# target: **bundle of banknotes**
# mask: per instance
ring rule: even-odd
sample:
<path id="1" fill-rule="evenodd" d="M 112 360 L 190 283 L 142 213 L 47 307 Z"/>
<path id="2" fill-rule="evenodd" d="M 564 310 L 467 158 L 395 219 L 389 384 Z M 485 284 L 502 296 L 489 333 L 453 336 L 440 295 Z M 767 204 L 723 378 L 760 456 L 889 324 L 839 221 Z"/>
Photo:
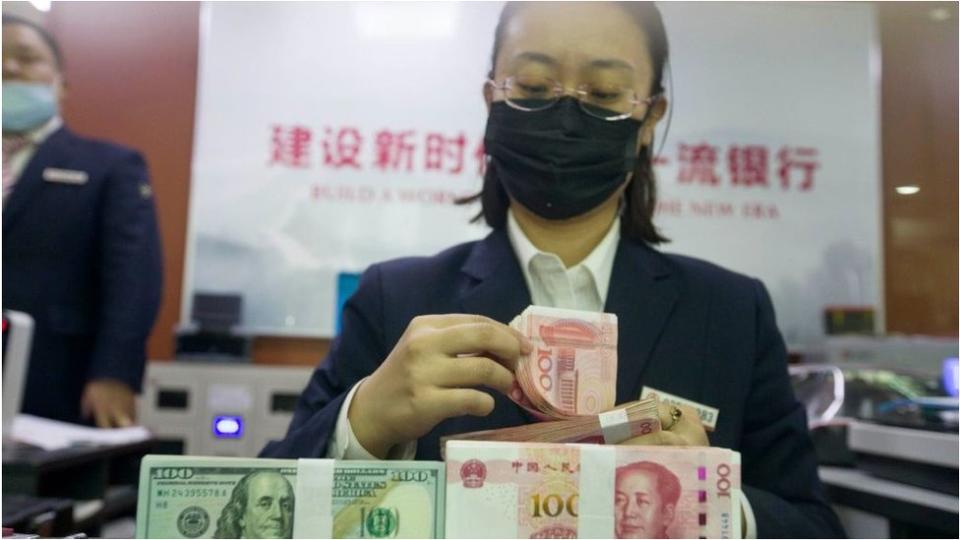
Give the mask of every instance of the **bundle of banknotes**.
<path id="1" fill-rule="evenodd" d="M 468 441 L 449 441 L 446 450 L 447 485 L 445 537 L 450 538 L 739 538 L 741 534 L 740 487 L 740 455 L 732 450 L 717 448 L 634 446 L 572 445 Z"/>
<path id="2" fill-rule="evenodd" d="M 738 538 L 741 534 L 739 453 L 727 449 L 472 441 L 448 441 L 445 462 L 382 461 L 376 462 L 315 459 L 288 460 L 177 456 L 148 456 L 142 461 L 136 526 L 138 538 L 693 538 Z"/>
<path id="3" fill-rule="evenodd" d="M 510 326 L 526 337 L 533 345 L 532 352 L 520 358 L 515 372 L 516 380 L 509 397 L 540 422 L 516 427 L 467 433 L 455 436 L 450 439 L 560 443 L 585 442 L 616 444 L 631 438 L 660 430 L 656 399 L 646 399 L 615 408 L 618 359 L 617 355 L 618 321 L 614 314 L 535 306 L 529 306 L 511 322 Z"/>
<path id="4" fill-rule="evenodd" d="M 658 431 L 660 426 L 657 410 L 657 400 L 653 399 L 639 400 L 597 415 L 581 416 L 568 419 L 542 422 L 506 428 L 471 432 L 459 434 L 442 439 L 441 444 L 448 440 L 481 440 L 492 441 L 618 444 L 629 439 Z"/>
<path id="5" fill-rule="evenodd" d="M 136 528 L 137 538 L 437 538 L 443 535 L 444 511 L 444 470 L 442 462 L 388 461 L 339 461 L 322 459 L 281 460 L 269 459 L 153 455 L 145 457 L 141 464 Z"/>
<path id="6" fill-rule="evenodd" d="M 529 306 L 511 322 L 510 326 L 526 337 L 533 345 L 533 352 L 520 358 L 516 371 L 517 384 L 511 393 L 511 398 L 539 418 L 545 420 L 565 419 L 578 416 L 595 415 L 613 408 L 615 404 L 617 368 L 617 317 L 613 314 L 533 306 Z"/>

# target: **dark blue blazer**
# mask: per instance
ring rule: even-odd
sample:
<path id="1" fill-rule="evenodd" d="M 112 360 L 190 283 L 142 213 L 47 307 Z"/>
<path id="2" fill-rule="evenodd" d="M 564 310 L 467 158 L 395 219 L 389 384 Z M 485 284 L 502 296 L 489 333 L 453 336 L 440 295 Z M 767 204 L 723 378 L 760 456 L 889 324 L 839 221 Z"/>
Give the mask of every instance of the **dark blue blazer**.
<path id="1" fill-rule="evenodd" d="M 146 340 L 157 313 L 161 295 L 161 253 L 155 210 L 146 165 L 139 153 L 117 145 L 81 138 L 62 128 L 50 135 L 38 148 L 22 172 L 2 211 L 2 258 L 3 308 L 28 312 L 35 320 L 35 331 L 23 403 L 24 412 L 67 421 L 80 422 L 80 398 L 86 382 L 94 378 L 115 378 L 140 391 L 144 366 Z M 50 168 L 86 172 L 87 180 L 81 185 L 44 180 L 44 171 Z"/>
<path id="2" fill-rule="evenodd" d="M 641 243 L 621 239 L 615 259 L 605 311 L 615 313 L 619 320 L 617 402 L 635 401 L 644 385 L 715 407 L 720 411 L 716 429 L 710 436 L 711 445 L 737 449 L 742 455 L 742 475 L 745 491 L 756 515 L 759 537 L 814 537 L 843 535 L 843 531 L 824 497 L 804 410 L 794 397 L 788 377 L 785 347 L 775 321 L 770 299 L 762 283 L 695 259 L 660 253 Z M 412 318 L 422 314 L 464 313 L 481 314 L 506 323 L 530 304 L 530 296 L 514 252 L 504 231 L 494 231 L 485 240 L 456 246 L 433 257 L 400 259 L 372 266 L 364 273 L 357 291 L 344 307 L 342 333 L 334 342 L 327 359 L 317 368 L 301 397 L 286 438 L 268 445 L 261 455 L 275 457 L 324 457 L 344 396 L 357 381 L 374 371 L 399 339 Z M 439 437 L 451 434 L 529 423 L 519 406 L 494 391 L 496 406 L 487 418 L 463 417 L 446 420 L 418 442 L 417 459 L 440 459 Z"/>

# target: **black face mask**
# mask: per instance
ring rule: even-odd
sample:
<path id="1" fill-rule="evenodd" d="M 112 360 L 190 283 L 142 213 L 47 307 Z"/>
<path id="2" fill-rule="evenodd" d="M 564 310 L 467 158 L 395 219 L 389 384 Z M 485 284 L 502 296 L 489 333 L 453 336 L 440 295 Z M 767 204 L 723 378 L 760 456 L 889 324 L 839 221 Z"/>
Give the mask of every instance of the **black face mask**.
<path id="1" fill-rule="evenodd" d="M 637 157 L 637 139 L 642 122 L 632 119 L 610 122 L 588 115 L 573 98 L 565 97 L 553 106 L 544 110 L 527 112 L 514 109 L 504 102 L 492 103 L 487 124 L 484 143 L 497 177 L 511 197 L 526 208 L 545 219 L 568 219 L 585 213 L 607 200 L 626 181 L 626 174 L 633 170 Z"/>

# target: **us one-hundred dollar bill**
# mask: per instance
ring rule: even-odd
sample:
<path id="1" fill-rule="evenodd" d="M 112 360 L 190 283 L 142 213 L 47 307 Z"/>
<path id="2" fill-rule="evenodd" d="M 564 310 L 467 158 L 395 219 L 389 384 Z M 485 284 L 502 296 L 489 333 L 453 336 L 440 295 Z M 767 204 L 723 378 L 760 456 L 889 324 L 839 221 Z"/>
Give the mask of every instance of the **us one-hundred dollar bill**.
<path id="1" fill-rule="evenodd" d="M 177 456 L 146 456 L 141 465 L 137 518 L 137 538 L 435 538 L 442 535 L 444 519 L 444 468 L 440 462 L 356 461 L 339 461 L 320 459 L 286 460 Z"/>

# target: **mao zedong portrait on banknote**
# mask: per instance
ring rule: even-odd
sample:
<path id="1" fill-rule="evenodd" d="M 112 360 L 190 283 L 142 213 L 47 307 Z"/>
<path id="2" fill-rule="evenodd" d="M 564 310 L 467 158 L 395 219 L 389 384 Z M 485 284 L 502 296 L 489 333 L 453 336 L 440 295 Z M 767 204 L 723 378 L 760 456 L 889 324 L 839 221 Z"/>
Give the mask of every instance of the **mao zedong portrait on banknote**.
<path id="1" fill-rule="evenodd" d="M 674 520 L 676 508 L 681 492 L 681 485 L 676 475 L 664 466 L 650 461 L 638 461 L 617 468 L 615 479 L 615 532 L 617 538 L 670 538 L 666 531 Z"/>
<path id="2" fill-rule="evenodd" d="M 230 499 L 221 512 L 214 538 L 292 538 L 294 515 L 294 491 L 289 481 L 278 472 L 258 470 L 245 475 L 235 486 Z"/>

